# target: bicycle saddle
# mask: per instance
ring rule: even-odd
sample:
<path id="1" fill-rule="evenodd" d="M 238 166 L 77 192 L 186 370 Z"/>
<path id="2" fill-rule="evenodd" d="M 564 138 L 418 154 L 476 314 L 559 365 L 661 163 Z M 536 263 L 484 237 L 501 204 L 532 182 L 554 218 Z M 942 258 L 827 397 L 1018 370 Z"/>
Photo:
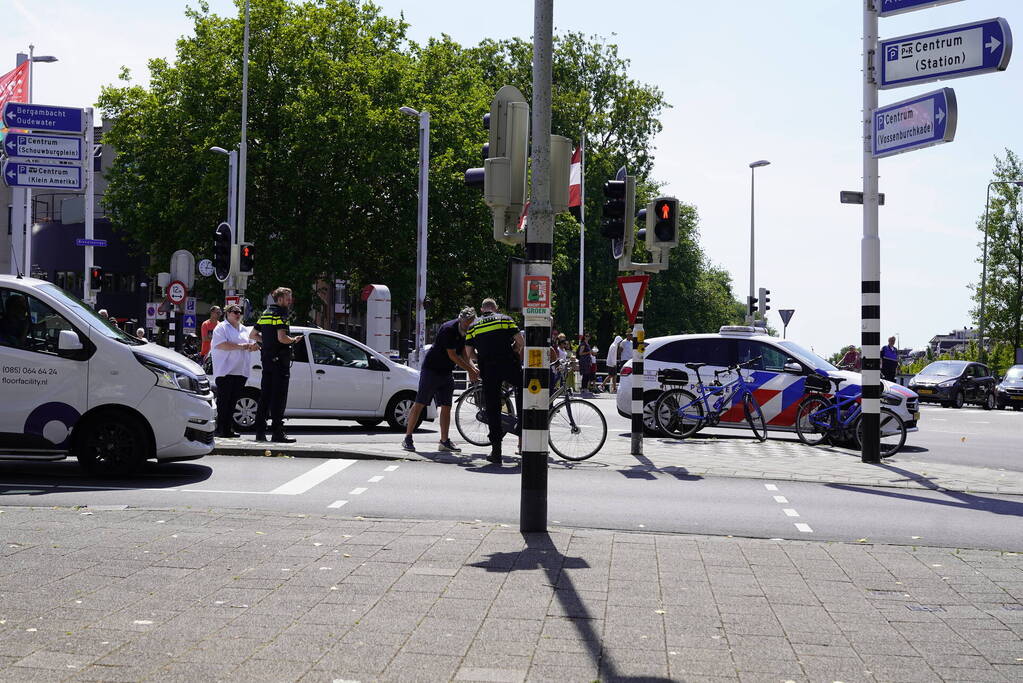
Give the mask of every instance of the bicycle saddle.
<path id="1" fill-rule="evenodd" d="M 826 378 L 834 384 L 836 392 L 841 384 L 847 380 L 846 378 L 829 376 Z"/>
<path id="2" fill-rule="evenodd" d="M 699 369 L 709 364 L 706 363 L 688 362 L 683 364 L 688 368 L 694 371 L 699 371 Z"/>

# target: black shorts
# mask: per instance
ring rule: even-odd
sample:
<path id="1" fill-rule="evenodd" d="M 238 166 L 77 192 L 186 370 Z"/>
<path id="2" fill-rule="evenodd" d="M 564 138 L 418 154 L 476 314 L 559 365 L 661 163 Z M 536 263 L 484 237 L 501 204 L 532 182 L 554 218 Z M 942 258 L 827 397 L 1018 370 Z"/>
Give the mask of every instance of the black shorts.
<path id="1" fill-rule="evenodd" d="M 454 379 L 451 372 L 442 372 L 424 368 L 420 372 L 418 391 L 415 402 L 426 405 L 435 400 L 438 406 L 451 406 L 454 389 Z"/>

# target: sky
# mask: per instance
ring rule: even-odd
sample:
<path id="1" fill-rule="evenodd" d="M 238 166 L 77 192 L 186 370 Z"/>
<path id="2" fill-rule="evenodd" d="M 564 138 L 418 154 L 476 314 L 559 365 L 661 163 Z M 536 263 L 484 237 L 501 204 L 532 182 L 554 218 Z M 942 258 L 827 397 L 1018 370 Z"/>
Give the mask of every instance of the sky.
<path id="1" fill-rule="evenodd" d="M 778 309 L 795 309 L 786 336 L 826 356 L 848 344 L 859 344 L 862 208 L 838 203 L 840 190 L 862 190 L 862 4 L 860 0 L 732 0 L 728 2 L 657 0 L 626 4 L 600 0 L 554 0 L 555 31 L 578 31 L 617 44 L 634 80 L 660 87 L 671 107 L 662 113 L 663 130 L 655 139 L 653 175 L 666 193 L 696 207 L 700 218 L 700 242 L 709 260 L 732 274 L 734 294 L 743 301 L 750 285 L 750 162 L 765 159 L 772 163 L 755 171 L 755 286 L 771 290 L 769 322 L 781 331 Z M 887 200 L 880 212 L 882 338 L 896 334 L 901 347 L 923 348 L 931 337 L 971 325 L 969 284 L 980 280 L 980 221 L 995 159 L 1007 149 L 1023 153 L 1019 122 L 1023 100 L 1023 54 L 1010 61 L 1007 71 L 883 91 L 878 98 L 881 106 L 943 87 L 955 89 L 959 115 L 955 141 L 879 160 L 880 188 Z M 49 0 L 45 3 L 7 0 L 3 45 L 13 68 L 16 53 L 34 43 L 36 54 L 57 56 L 60 62 L 36 65 L 35 102 L 84 107 L 96 101 L 101 85 L 114 83 L 121 66 L 129 66 L 138 82 L 146 83 L 148 58 L 174 56 L 176 39 L 191 32 L 183 0 Z M 376 0 L 386 15 L 405 14 L 411 40 L 419 42 L 444 33 L 463 44 L 533 34 L 532 2 L 481 3 L 477 0 Z M 880 19 L 880 37 L 887 38 L 998 17 L 1023 32 L 1023 1 L 968 0 Z M 232 0 L 208 0 L 214 12 L 234 14 Z M 552 131 L 577 139 L 578 131 Z M 607 179 L 587 177 L 588 184 Z"/>

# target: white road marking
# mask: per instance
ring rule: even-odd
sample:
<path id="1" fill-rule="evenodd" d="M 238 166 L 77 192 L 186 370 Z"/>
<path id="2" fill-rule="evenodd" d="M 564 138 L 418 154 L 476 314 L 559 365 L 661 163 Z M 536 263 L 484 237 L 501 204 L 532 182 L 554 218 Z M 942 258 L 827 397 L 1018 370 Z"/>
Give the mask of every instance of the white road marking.
<path id="1" fill-rule="evenodd" d="M 795 527 L 801 532 L 808 533 L 812 533 L 813 531 L 811 527 L 807 524 L 803 523 L 795 523 Z"/>
<path id="2" fill-rule="evenodd" d="M 363 493 L 369 489 L 366 487 L 359 487 L 350 491 L 350 495 L 359 495 Z"/>
<path id="3" fill-rule="evenodd" d="M 395 471 L 400 467 L 397 465 L 389 465 L 391 466 L 386 467 L 384 471 L 389 472 Z"/>
<path id="4" fill-rule="evenodd" d="M 779 495 L 773 497 L 775 501 L 775 502 L 779 503 L 784 504 L 789 502 L 785 496 L 781 496 Z"/>
<path id="5" fill-rule="evenodd" d="M 797 517 L 799 516 L 798 512 L 794 509 L 790 508 L 786 508 L 782 510 L 787 516 L 792 517 Z"/>
<path id="6" fill-rule="evenodd" d="M 382 475 L 372 476 L 368 481 L 368 483 L 376 483 L 380 481 L 384 478 Z"/>
<path id="7" fill-rule="evenodd" d="M 328 508 L 339 508 L 345 505 L 349 501 L 343 500 L 338 500 L 328 505 Z"/>
<path id="8" fill-rule="evenodd" d="M 272 494 L 283 495 L 298 495 L 304 493 L 355 463 L 355 460 L 331 460 L 324 462 L 303 474 L 269 492 Z"/>
<path id="9" fill-rule="evenodd" d="M 769 491 L 777 491 L 778 489 L 777 485 L 771 484 L 765 484 L 765 488 Z"/>
<path id="10" fill-rule="evenodd" d="M 988 421 L 970 421 L 971 424 L 990 424 L 990 422 Z"/>

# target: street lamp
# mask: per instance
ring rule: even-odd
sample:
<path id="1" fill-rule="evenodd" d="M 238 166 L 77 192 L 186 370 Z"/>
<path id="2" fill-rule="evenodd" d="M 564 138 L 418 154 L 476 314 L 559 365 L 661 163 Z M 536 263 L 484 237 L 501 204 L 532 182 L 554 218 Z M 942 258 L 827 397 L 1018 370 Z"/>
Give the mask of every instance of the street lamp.
<path id="1" fill-rule="evenodd" d="M 211 146 L 208 151 L 227 156 L 229 161 L 228 194 L 228 202 L 227 221 L 233 232 L 236 228 L 237 190 L 238 172 L 237 174 L 238 154 L 238 150 L 233 150 L 229 151 L 219 146 Z"/>
<path id="2" fill-rule="evenodd" d="M 769 165 L 771 161 L 765 160 L 759 160 L 750 163 L 749 166 L 751 170 L 751 193 L 750 216 L 750 266 L 749 289 L 749 296 L 747 304 L 747 311 L 749 311 L 749 306 L 753 301 L 755 289 L 755 254 L 754 207 L 755 185 L 755 169 Z M 751 325 L 754 321 L 752 313 L 748 313 L 749 322 Z"/>
<path id="3" fill-rule="evenodd" d="M 1012 181 L 992 181 L 988 183 L 985 202 L 984 235 L 982 266 L 982 278 L 981 301 L 979 321 L 979 334 L 980 356 L 982 362 L 986 362 L 986 347 L 984 342 L 985 324 L 986 280 L 987 256 L 987 249 L 989 226 L 988 218 L 989 214 L 990 190 L 993 185 L 999 184 L 1014 184 L 1023 188 L 1023 180 L 1014 180 Z"/>
<path id="4" fill-rule="evenodd" d="M 427 248 L 428 236 L 427 225 L 428 217 L 430 113 L 426 111 L 419 111 L 403 105 L 398 112 L 419 119 L 419 177 L 418 200 L 416 292 L 415 301 L 415 363 L 409 364 L 419 368 L 423 360 L 422 354 L 425 343 L 425 309 L 427 266 Z"/>
<path id="5" fill-rule="evenodd" d="M 25 234 L 23 270 L 31 274 L 32 266 L 32 228 L 33 222 L 32 199 L 32 188 L 24 188 L 24 203 L 25 211 L 24 226 Z M 59 61 L 57 57 L 50 55 L 34 55 L 34 45 L 29 45 L 29 53 L 27 60 L 23 58 L 25 53 L 20 53 L 17 57 L 18 65 L 24 61 L 29 61 L 28 74 L 28 82 L 29 86 L 28 103 L 33 103 L 33 94 L 34 82 L 33 67 L 34 63 L 51 63 Z M 92 159 L 90 150 L 89 162 Z"/>

